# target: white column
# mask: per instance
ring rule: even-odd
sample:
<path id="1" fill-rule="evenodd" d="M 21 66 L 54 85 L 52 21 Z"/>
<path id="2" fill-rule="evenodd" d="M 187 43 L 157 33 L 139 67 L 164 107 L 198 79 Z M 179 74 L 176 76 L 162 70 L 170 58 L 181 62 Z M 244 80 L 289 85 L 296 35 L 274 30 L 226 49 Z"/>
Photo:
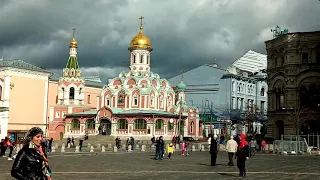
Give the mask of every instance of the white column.
<path id="1" fill-rule="evenodd" d="M 80 100 L 79 93 L 79 89 L 75 88 L 74 93 L 74 104 L 78 105 L 79 103 L 79 98 Z"/>
<path id="2" fill-rule="evenodd" d="M 1 112 L 0 115 L 0 126 L 1 124 L 0 130 L 1 130 L 0 134 L 0 138 L 3 139 L 7 136 L 8 130 L 8 123 L 9 115 L 9 111 L 4 111 L 6 112 Z"/>
<path id="3" fill-rule="evenodd" d="M 196 130 L 196 137 L 200 136 L 199 135 L 199 127 L 200 123 L 199 125 L 199 119 L 196 119 L 196 124 L 195 122 Z"/>
<path id="4" fill-rule="evenodd" d="M 69 89 L 65 89 L 64 96 L 64 103 L 65 105 L 69 105 Z"/>

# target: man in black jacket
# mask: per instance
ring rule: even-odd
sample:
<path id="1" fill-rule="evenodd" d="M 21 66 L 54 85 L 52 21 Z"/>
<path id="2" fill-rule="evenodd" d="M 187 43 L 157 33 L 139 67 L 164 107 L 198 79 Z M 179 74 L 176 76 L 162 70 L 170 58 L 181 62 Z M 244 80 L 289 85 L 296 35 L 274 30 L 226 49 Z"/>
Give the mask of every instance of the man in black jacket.
<path id="1" fill-rule="evenodd" d="M 211 137 L 210 153 L 211 155 L 211 166 L 216 166 L 216 162 L 218 150 L 218 144 L 216 140 L 217 140 L 217 135 L 214 135 L 213 138 Z"/>

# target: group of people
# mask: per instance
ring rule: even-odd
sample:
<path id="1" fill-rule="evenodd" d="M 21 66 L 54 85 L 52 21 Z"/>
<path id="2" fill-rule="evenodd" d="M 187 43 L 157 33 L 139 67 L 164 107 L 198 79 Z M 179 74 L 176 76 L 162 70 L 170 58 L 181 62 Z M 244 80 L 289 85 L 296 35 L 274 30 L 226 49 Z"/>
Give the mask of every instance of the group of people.
<path id="1" fill-rule="evenodd" d="M 237 166 L 239 170 L 239 177 L 245 177 L 246 175 L 246 169 L 245 165 L 246 161 L 249 157 L 249 147 L 248 143 L 244 134 L 240 134 L 238 142 L 234 140 L 234 138 L 232 135 L 230 138 L 227 142 L 226 146 L 226 150 L 228 153 L 229 160 L 228 165 L 230 166 L 234 166 L 233 159 L 233 158 L 237 159 Z M 213 135 L 215 136 L 209 138 L 210 142 L 210 146 L 211 162 L 211 166 L 216 166 L 217 154 L 218 154 L 219 144 L 217 141 L 217 135 Z"/>
<path id="2" fill-rule="evenodd" d="M 9 162 L 11 160 L 13 160 L 12 155 L 13 151 L 15 147 L 15 139 L 14 134 L 11 134 L 9 138 L 7 137 L 4 138 L 6 139 L 1 139 L 0 148 L 0 157 L 6 157 L 5 152 L 6 154 L 7 149 L 9 149 L 9 153 L 8 158 Z"/>

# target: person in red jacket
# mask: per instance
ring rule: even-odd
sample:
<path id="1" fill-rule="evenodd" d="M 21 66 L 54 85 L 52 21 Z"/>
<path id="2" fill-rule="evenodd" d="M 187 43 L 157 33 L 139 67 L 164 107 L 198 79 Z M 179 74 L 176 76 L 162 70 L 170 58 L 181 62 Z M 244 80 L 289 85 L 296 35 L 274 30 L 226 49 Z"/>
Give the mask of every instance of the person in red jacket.
<path id="1" fill-rule="evenodd" d="M 265 140 L 262 140 L 261 145 L 261 150 L 264 154 L 265 150 L 266 144 Z"/>
<path id="2" fill-rule="evenodd" d="M 5 137 L 5 138 L 2 143 L 1 146 L 1 152 L 0 156 L 5 157 L 6 157 L 5 154 L 6 151 L 8 146 L 8 141 L 9 141 L 8 137 Z"/>

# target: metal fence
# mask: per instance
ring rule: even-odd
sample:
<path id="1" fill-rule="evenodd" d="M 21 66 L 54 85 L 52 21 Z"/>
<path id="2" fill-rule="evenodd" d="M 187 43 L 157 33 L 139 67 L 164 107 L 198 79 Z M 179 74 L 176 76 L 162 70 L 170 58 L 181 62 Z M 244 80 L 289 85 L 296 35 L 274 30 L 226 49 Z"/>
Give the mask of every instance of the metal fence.
<path id="1" fill-rule="evenodd" d="M 299 135 L 302 137 L 306 140 L 307 143 L 310 148 L 316 150 L 320 150 L 320 135 Z"/>
<path id="2" fill-rule="evenodd" d="M 279 153 L 283 154 L 287 153 L 290 154 L 294 152 L 294 154 L 311 154 L 311 150 L 309 147 L 307 142 L 305 138 L 300 136 L 291 136 L 293 135 L 286 136 L 282 135 L 281 140 L 275 140 L 273 143 L 273 149 L 275 153 Z"/>

